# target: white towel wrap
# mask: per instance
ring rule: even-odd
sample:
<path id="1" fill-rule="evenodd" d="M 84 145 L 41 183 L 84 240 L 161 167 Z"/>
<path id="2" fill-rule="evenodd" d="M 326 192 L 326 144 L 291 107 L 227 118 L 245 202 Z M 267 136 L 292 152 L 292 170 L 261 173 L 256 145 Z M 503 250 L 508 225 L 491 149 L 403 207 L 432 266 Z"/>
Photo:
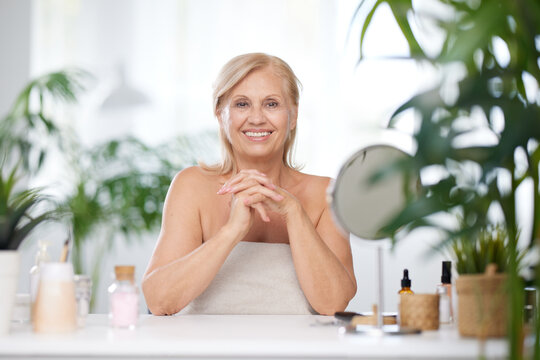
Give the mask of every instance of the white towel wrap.
<path id="1" fill-rule="evenodd" d="M 182 310 L 178 314 L 314 314 L 315 312 L 309 304 L 302 291 L 299 284 L 293 262 L 290 246 L 286 244 L 247 242 L 239 242 L 230 254 L 214 279 L 205 291 Z"/>

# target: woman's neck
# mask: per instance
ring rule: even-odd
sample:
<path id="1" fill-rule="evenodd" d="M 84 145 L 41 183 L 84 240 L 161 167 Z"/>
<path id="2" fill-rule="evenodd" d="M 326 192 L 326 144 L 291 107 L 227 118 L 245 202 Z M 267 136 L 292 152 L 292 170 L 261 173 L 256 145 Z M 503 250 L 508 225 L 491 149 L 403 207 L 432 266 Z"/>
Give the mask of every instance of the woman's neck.
<path id="1" fill-rule="evenodd" d="M 237 166 L 238 171 L 250 169 L 254 169 L 265 174 L 275 185 L 282 187 L 289 174 L 290 169 L 285 166 L 281 160 L 279 163 L 275 163 L 261 162 L 250 163 L 238 161 Z"/>

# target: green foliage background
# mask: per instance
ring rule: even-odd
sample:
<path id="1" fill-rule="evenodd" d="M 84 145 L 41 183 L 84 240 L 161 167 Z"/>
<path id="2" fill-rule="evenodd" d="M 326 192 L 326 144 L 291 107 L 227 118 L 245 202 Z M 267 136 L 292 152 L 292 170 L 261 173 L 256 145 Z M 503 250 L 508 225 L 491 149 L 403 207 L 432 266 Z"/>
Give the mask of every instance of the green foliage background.
<path id="1" fill-rule="evenodd" d="M 381 6 L 388 6 L 409 46 L 410 54 L 408 58 L 430 65 L 439 71 L 441 80 L 435 87 L 415 95 L 396 110 L 388 126 L 395 126 L 401 113 L 411 111 L 416 115 L 417 124 L 414 136 L 418 149 L 405 168 L 417 174 L 436 168 L 442 175 L 438 180 L 423 186 L 423 192 L 412 200 L 385 230 L 392 233 L 403 227 L 407 233 L 421 227 L 434 227 L 446 235 L 441 247 L 449 245 L 457 239 L 467 239 L 473 243 L 492 223 L 489 210 L 497 209 L 503 215 L 502 225 L 507 231 L 508 243 L 504 244 L 508 258 L 509 292 L 510 296 L 509 321 L 510 358 L 521 358 L 524 290 L 518 267 L 519 258 L 518 233 L 531 234 L 524 241 L 527 252 L 537 252 L 540 239 L 540 193 L 538 168 L 540 160 L 540 96 L 538 90 L 540 79 L 540 2 L 536 0 L 442 0 L 432 1 L 442 12 L 428 10 L 422 3 L 409 0 L 362 0 L 355 15 L 365 14 L 359 39 L 360 61 L 365 57 L 362 48 L 374 15 Z M 523 223 L 517 214 L 517 191 L 526 184 L 531 185 L 533 209 L 531 229 L 517 229 Z M 442 34 L 443 38 L 439 51 L 427 53 L 422 42 L 422 32 L 429 31 L 429 26 Z M 533 358 L 540 359 L 540 322 L 537 311 L 535 322 L 535 342 Z M 450 214 L 463 218 L 462 226 L 456 226 L 436 220 L 439 214 Z M 540 267 L 536 266 L 536 287 L 540 288 Z M 453 97 L 447 89 L 455 89 Z M 456 69 L 464 74 L 457 76 Z"/>
<path id="2" fill-rule="evenodd" d="M 101 263 L 115 242 L 122 238 L 129 243 L 147 233 L 157 230 L 160 225 L 163 205 L 169 185 L 176 172 L 187 166 L 195 165 L 198 159 L 215 150 L 217 142 L 217 134 L 210 132 L 189 136 L 179 136 L 157 146 L 150 147 L 134 137 L 126 137 L 109 140 L 89 148 L 83 147 L 77 136 L 67 126 L 60 126 L 54 114 L 67 103 L 74 103 L 93 77 L 85 71 L 68 69 L 44 75 L 32 81 L 22 90 L 10 112 L 0 120 L 0 156 L 1 174 L 7 175 L 0 177 L 0 226 L 2 245 L 5 241 L 8 247 L 16 249 L 33 228 L 43 221 L 53 219 L 59 222 L 68 224 L 72 242 L 72 260 L 75 273 L 92 275 L 94 290 L 98 286 Z M 30 210 L 38 202 L 42 201 L 44 189 L 22 190 L 16 197 L 10 195 L 16 186 L 23 187 L 22 183 L 16 184 L 16 170 L 28 181 L 41 172 L 52 152 L 61 153 L 68 169 L 62 194 L 50 200 L 48 209 L 42 211 L 40 215 L 33 217 Z M 88 243 L 94 243 L 96 249 L 91 260 L 83 251 Z M 98 235 L 105 237 L 104 247 L 97 240 Z M 10 227 L 14 228 L 9 233 L 2 229 Z M 17 211 L 10 211 L 17 204 Z"/>

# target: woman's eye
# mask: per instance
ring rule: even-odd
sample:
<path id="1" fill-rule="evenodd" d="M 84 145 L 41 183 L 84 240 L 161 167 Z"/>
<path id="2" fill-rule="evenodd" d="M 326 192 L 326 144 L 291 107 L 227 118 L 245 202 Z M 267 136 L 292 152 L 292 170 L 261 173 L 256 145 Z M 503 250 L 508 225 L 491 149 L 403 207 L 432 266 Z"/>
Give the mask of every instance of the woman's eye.
<path id="1" fill-rule="evenodd" d="M 237 104 L 236 102 L 236 107 L 240 108 L 244 108 L 248 106 L 248 103 L 246 102 L 238 102 Z"/>
<path id="2" fill-rule="evenodd" d="M 267 102 L 267 106 L 271 108 L 277 108 L 279 104 L 277 102 L 273 101 L 268 103 Z"/>

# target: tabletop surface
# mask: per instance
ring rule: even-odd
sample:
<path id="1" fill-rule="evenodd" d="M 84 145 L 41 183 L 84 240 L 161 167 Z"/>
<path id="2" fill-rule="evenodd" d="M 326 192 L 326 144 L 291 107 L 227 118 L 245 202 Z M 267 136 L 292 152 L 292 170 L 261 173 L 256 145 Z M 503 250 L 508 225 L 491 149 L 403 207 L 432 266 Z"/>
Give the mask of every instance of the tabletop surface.
<path id="1" fill-rule="evenodd" d="M 501 339 L 490 339 L 483 345 L 476 339 L 460 337 L 454 326 L 443 327 L 437 331 L 427 331 L 417 335 L 402 335 L 372 336 L 356 334 L 343 334 L 334 318 L 314 315 L 190 315 L 163 317 L 141 314 L 136 330 L 114 329 L 109 327 L 107 315 L 92 314 L 87 317 L 86 326 L 68 334 L 35 334 L 29 324 L 14 324 L 9 335 L 0 338 L 0 358 L 34 358 L 68 357 L 147 358 L 193 357 L 200 358 L 262 358 L 269 359 L 300 358 L 415 359 L 441 358 L 448 359 L 477 359 L 482 348 L 488 359 L 503 358 L 507 351 L 506 341 Z"/>

